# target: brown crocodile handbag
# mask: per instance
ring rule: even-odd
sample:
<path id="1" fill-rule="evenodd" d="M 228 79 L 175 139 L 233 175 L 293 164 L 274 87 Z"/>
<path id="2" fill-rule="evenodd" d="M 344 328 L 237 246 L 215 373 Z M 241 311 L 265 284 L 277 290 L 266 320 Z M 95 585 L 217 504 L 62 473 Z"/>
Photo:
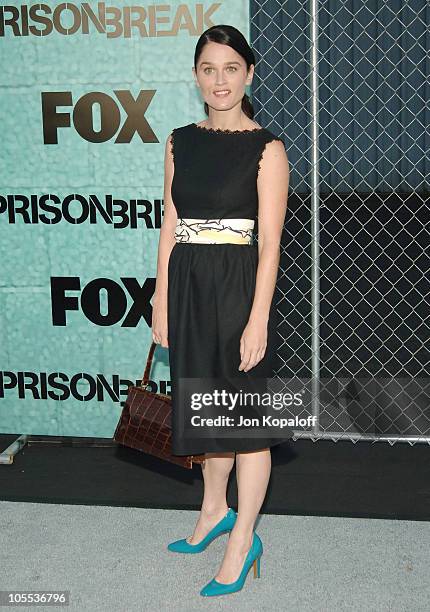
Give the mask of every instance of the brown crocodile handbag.
<path id="1" fill-rule="evenodd" d="M 205 455 L 173 455 L 171 444 L 172 439 L 171 422 L 171 397 L 167 395 L 148 390 L 149 384 L 149 377 L 154 351 L 157 344 L 152 342 L 148 355 L 146 366 L 140 386 L 129 386 L 127 398 L 113 437 L 116 442 L 125 446 L 133 448 L 167 461 L 177 464 L 192 470 L 192 463 L 204 463 Z"/>

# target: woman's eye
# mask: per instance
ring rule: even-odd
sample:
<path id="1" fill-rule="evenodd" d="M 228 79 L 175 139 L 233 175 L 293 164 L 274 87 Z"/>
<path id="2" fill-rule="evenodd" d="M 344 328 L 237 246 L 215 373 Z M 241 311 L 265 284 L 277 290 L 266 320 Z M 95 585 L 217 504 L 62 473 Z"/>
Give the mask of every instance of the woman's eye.
<path id="1" fill-rule="evenodd" d="M 238 69 L 234 66 L 229 66 L 228 69 L 228 70 L 232 69 L 230 70 L 235 71 Z M 210 67 L 206 67 L 204 70 L 205 73 L 209 73 L 206 71 L 214 70 Z"/>

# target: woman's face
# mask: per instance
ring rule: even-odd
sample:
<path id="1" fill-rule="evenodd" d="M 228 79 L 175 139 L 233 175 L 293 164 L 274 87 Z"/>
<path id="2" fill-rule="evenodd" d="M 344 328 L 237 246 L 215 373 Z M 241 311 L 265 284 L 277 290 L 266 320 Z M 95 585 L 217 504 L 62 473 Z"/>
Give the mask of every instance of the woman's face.
<path id="1" fill-rule="evenodd" d="M 255 66 L 251 65 L 248 74 L 246 63 L 242 56 L 229 46 L 209 41 L 204 47 L 199 58 L 196 71 L 193 66 L 193 73 L 201 90 L 204 101 L 215 110 L 226 110 L 231 108 L 242 101 L 246 86 L 251 83 Z"/>

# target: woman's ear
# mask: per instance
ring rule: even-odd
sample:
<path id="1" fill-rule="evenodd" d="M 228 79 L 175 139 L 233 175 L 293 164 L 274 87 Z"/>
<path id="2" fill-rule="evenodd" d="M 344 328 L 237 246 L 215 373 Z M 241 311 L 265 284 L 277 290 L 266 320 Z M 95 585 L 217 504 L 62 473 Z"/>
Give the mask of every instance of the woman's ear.
<path id="1" fill-rule="evenodd" d="M 195 85 L 196 84 L 198 88 L 199 86 L 199 84 L 196 76 L 196 72 L 194 66 L 192 68 L 192 73 L 195 81 Z"/>
<path id="2" fill-rule="evenodd" d="M 254 73 L 254 66 L 255 65 L 251 64 L 249 69 L 248 72 L 246 83 L 248 85 L 250 85 L 252 81 Z"/>

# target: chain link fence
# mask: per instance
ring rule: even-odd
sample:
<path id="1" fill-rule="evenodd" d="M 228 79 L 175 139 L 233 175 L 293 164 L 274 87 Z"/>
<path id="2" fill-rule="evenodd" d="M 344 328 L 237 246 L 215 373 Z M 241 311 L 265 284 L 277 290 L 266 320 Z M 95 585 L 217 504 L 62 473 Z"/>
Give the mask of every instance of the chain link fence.
<path id="1" fill-rule="evenodd" d="M 342 1 L 280 2 L 263 0 L 251 2 L 251 43 L 257 57 L 252 96 L 258 122 L 284 138 L 290 164 L 290 189 L 277 290 L 279 322 L 279 345 L 276 377 L 307 379 L 312 389 L 312 414 L 318 418 L 312 430 L 296 430 L 296 438 L 403 441 L 430 443 L 429 283 L 430 69 L 430 6 L 426 0 L 408 0 L 404 2 Z"/>

